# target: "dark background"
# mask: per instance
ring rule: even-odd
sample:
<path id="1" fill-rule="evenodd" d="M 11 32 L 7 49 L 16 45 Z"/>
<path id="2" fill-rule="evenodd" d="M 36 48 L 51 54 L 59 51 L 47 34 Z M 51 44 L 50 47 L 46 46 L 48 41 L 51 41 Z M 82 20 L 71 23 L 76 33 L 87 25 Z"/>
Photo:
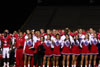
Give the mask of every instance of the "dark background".
<path id="1" fill-rule="evenodd" d="M 29 16 L 33 13 L 34 9 L 35 11 L 39 8 L 44 6 L 45 8 L 45 6 L 54 7 L 52 6 L 56 7 L 57 11 L 58 10 L 60 9 L 57 7 L 65 8 L 63 7 L 67 7 L 67 9 L 71 10 L 70 7 L 72 8 L 75 7 L 76 11 L 82 7 L 84 11 L 86 10 L 88 10 L 89 11 L 93 11 L 95 17 L 94 18 L 98 18 L 97 20 L 99 21 L 97 22 L 94 21 L 95 26 L 98 25 L 99 27 L 100 23 L 99 16 L 96 16 L 100 13 L 99 10 L 100 4 L 99 0 L 94 0 L 94 2 L 90 2 L 89 0 L 40 0 L 42 1 L 34 0 L 26 0 L 28 1 L 24 0 L 14 0 L 12 1 L 6 1 L 0 3 L 2 4 L 1 7 L 0 11 L 1 10 L 0 14 L 1 12 L 0 17 L 1 15 L 0 28 L 0 32 L 3 32 L 4 29 L 9 29 L 12 33 L 12 31 L 20 29 L 24 24 L 24 23 L 28 22 L 29 24 L 29 21 L 27 21 L 28 17 L 31 17 Z M 92 17 L 93 16 L 92 12 L 89 14 L 89 16 L 87 14 L 88 14 L 88 12 L 86 11 L 87 18 L 90 17 L 92 13 Z M 88 7 L 92 7 L 90 6 L 94 7 L 89 9 L 89 10 L 86 8 Z M 84 22 L 82 23 L 87 23 L 91 24 L 91 22 Z M 78 24 L 83 25 L 81 22 Z M 93 18 L 92 18 L 90 18 L 92 22 Z M 73 23 L 69 23 L 69 27 L 71 24 Z M 48 26 L 48 22 L 46 25 Z M 66 23 L 68 22 L 63 22 Z M 47 28 L 49 27 L 44 27 Z M 53 21 L 55 21 L 54 19 Z M 84 21 L 83 19 L 82 21 Z M 85 19 L 86 21 L 86 18 Z M 85 28 L 85 25 L 84 26 Z"/>

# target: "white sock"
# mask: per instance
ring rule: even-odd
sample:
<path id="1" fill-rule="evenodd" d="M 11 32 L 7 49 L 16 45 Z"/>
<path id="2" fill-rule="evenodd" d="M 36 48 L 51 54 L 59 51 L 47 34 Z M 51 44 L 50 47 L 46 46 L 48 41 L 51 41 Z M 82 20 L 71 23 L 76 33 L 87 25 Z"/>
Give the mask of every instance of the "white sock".
<path id="1" fill-rule="evenodd" d="M 58 67 L 57 65 L 56 67 Z"/>
<path id="2" fill-rule="evenodd" d="M 87 67 L 87 65 L 84 66 Z"/>
<path id="3" fill-rule="evenodd" d="M 100 67 L 100 64 L 97 66 Z"/>
<path id="4" fill-rule="evenodd" d="M 9 62 L 7 62 L 7 65 L 9 65 Z"/>
<path id="5" fill-rule="evenodd" d="M 42 66 L 45 67 L 45 65 Z"/>
<path id="6" fill-rule="evenodd" d="M 89 64 L 89 67 L 91 67 L 91 64 Z"/>
<path id="7" fill-rule="evenodd" d="M 67 67 L 69 67 L 68 65 Z"/>
<path id="8" fill-rule="evenodd" d="M 46 66 L 49 67 L 49 65 Z"/>
<path id="9" fill-rule="evenodd" d="M 71 66 L 74 67 L 74 65 Z"/>
<path id="10" fill-rule="evenodd" d="M 64 64 L 63 67 L 65 67 Z"/>
<path id="11" fill-rule="evenodd" d="M 53 67 L 55 67 L 54 65 Z"/>
<path id="12" fill-rule="evenodd" d="M 4 62 L 4 65 L 6 65 L 6 62 Z"/>
<path id="13" fill-rule="evenodd" d="M 23 66 L 26 67 L 26 65 Z"/>
<path id="14" fill-rule="evenodd" d="M 28 64 L 28 67 L 30 67 L 30 64 Z"/>
<path id="15" fill-rule="evenodd" d="M 83 65 L 80 66 L 83 67 Z"/>
<path id="16" fill-rule="evenodd" d="M 76 65 L 73 66 L 76 67 Z"/>

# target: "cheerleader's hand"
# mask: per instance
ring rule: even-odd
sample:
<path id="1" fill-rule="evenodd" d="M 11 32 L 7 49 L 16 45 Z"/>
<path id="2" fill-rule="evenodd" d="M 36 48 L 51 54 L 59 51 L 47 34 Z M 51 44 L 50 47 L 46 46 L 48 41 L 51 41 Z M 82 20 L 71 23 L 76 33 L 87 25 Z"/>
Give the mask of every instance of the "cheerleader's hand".
<path id="1" fill-rule="evenodd" d="M 80 45 L 79 48 L 82 49 L 82 45 Z"/>
<path id="2" fill-rule="evenodd" d="M 13 46 L 13 49 L 15 49 L 15 46 Z"/>
<path id="3" fill-rule="evenodd" d="M 29 49 L 35 50 L 35 48 L 31 47 Z"/>
<path id="4" fill-rule="evenodd" d="M 34 48 L 32 47 L 28 48 L 30 49 Z"/>

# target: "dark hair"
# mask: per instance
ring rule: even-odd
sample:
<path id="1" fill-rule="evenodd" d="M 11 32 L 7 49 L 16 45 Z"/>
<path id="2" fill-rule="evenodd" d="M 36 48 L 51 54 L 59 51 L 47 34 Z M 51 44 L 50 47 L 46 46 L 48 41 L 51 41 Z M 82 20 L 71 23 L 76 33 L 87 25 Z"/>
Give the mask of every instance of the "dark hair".
<path id="1" fill-rule="evenodd" d="M 40 38 L 41 39 L 43 37 L 43 43 L 45 39 L 42 35 Z"/>
<path id="2" fill-rule="evenodd" d="M 51 39 L 51 35 L 49 34 L 46 35 L 49 36 L 50 36 L 50 41 Z"/>
<path id="3" fill-rule="evenodd" d="M 56 34 L 56 39 L 58 35 L 60 40 L 60 34 Z"/>

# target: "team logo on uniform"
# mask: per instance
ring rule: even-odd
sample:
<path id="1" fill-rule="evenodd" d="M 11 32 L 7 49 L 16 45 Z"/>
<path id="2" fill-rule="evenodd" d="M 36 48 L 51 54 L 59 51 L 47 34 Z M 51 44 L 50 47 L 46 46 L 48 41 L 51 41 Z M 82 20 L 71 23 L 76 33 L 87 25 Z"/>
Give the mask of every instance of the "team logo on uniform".
<path id="1" fill-rule="evenodd" d="M 89 44 L 86 40 L 85 43 L 86 46 Z"/>
<path id="2" fill-rule="evenodd" d="M 31 43 L 33 42 L 29 41 L 26 43 L 30 46 L 33 44 Z"/>
<path id="3" fill-rule="evenodd" d="M 79 42 L 77 41 L 74 43 L 77 45 L 79 45 Z"/>
<path id="4" fill-rule="evenodd" d="M 67 41 L 65 45 L 68 47 L 69 45 L 69 41 Z"/>
<path id="5" fill-rule="evenodd" d="M 93 44 L 96 45 L 97 43 L 96 39 L 95 41 L 94 39 Z"/>
<path id="6" fill-rule="evenodd" d="M 58 42 L 57 40 L 56 45 L 60 45 L 59 40 Z"/>
<path id="7" fill-rule="evenodd" d="M 47 46 L 50 46 L 50 44 L 51 43 L 47 42 Z"/>

